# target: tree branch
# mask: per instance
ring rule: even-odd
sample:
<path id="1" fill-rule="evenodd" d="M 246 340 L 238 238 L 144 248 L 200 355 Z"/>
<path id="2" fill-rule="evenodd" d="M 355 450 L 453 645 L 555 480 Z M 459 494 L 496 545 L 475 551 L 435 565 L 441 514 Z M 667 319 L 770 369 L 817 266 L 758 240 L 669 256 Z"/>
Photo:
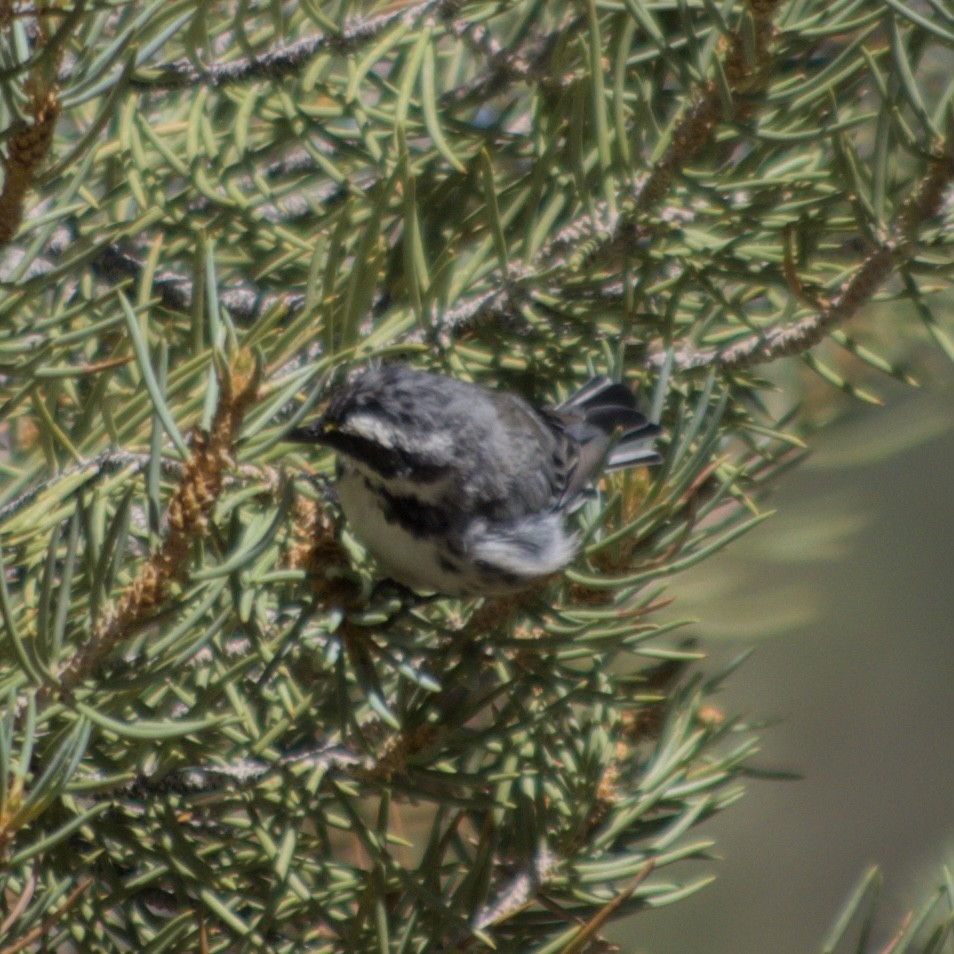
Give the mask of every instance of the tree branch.
<path id="1" fill-rule="evenodd" d="M 687 346 L 675 349 L 674 367 L 679 370 L 694 370 L 715 366 L 726 372 L 738 371 L 779 358 L 801 354 L 818 344 L 835 328 L 853 317 L 900 267 L 914 256 L 919 225 L 940 212 L 948 188 L 954 180 L 954 151 L 948 151 L 933 160 L 930 167 L 903 205 L 894 226 L 881 245 L 869 255 L 829 304 L 816 313 L 790 326 L 752 334 L 725 348 L 697 349 Z M 665 360 L 666 352 L 658 351 L 649 356 L 649 364 L 659 367 Z"/>
<path id="2" fill-rule="evenodd" d="M 280 80 L 298 73 L 315 55 L 325 52 L 349 54 L 371 43 L 393 24 L 400 22 L 413 26 L 430 17 L 446 18 L 454 15 L 466 0 L 425 0 L 425 1 L 367 18 L 354 20 L 338 33 L 327 33 L 307 38 L 262 54 L 222 65 L 211 64 L 200 70 L 196 68 L 190 59 L 185 58 L 164 64 L 156 68 L 156 75 L 152 77 L 134 76 L 129 84 L 133 89 L 152 90 L 174 90 L 195 85 L 218 87 L 264 79 Z"/>

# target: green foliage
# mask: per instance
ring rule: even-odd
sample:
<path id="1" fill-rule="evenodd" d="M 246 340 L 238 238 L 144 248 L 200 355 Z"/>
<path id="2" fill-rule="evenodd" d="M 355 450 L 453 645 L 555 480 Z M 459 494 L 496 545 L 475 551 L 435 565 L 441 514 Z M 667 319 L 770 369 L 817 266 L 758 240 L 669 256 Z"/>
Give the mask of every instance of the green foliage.
<path id="1" fill-rule="evenodd" d="M 889 942 L 877 949 L 883 954 L 940 954 L 951 950 L 954 940 L 954 884 L 949 870 L 945 869 L 938 887 L 919 909 L 908 913 L 899 927 L 891 936 Z M 876 935 L 875 919 L 881 884 L 881 874 L 875 867 L 866 872 L 834 923 L 820 950 L 821 954 L 863 954 L 871 949 L 872 938 Z"/>
<path id="2" fill-rule="evenodd" d="M 5 448 L 0 496 L 0 695 L 0 950 L 561 951 L 594 950 L 608 918 L 681 899 L 707 879 L 676 881 L 664 869 L 708 849 L 691 828 L 736 798 L 753 737 L 705 701 L 723 676 L 700 676 L 654 620 L 664 582 L 762 519 L 757 494 L 801 448 L 788 400 L 772 414 L 757 366 L 789 356 L 851 394 L 865 369 L 907 378 L 913 354 L 875 326 L 852 337 L 841 327 L 872 300 L 913 302 L 912 319 L 951 358 L 954 345 L 931 305 L 951 270 L 951 90 L 937 65 L 954 42 L 954 20 L 941 4 L 838 2 L 483 2 L 234 4 L 75 2 L 0 6 L 5 174 L 0 211 L 11 235 L 0 263 L 0 411 Z M 665 432 L 663 466 L 611 482 L 581 516 L 587 551 L 563 578 L 515 603 L 405 602 L 380 589 L 320 480 L 331 460 L 290 452 L 281 435 L 322 397 L 339 368 L 389 356 L 553 400 L 596 370 L 638 383 Z"/>

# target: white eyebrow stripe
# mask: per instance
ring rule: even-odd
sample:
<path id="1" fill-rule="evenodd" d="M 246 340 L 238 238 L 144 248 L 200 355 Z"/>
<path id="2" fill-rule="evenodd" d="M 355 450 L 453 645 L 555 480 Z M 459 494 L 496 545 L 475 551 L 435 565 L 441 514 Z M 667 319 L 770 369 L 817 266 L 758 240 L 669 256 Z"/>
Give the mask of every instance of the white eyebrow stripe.
<path id="1" fill-rule="evenodd" d="M 356 411 L 347 416 L 341 426 L 341 431 L 373 442 L 387 449 L 392 449 L 429 454 L 446 454 L 452 450 L 454 443 L 454 436 L 445 429 L 438 429 L 425 433 L 415 434 L 413 442 L 404 441 L 405 431 L 372 412 Z"/>
<path id="2" fill-rule="evenodd" d="M 350 433 L 373 442 L 389 449 L 395 448 L 395 430 L 384 422 L 376 415 L 370 413 L 354 412 L 347 417 L 341 429 L 345 433 Z"/>

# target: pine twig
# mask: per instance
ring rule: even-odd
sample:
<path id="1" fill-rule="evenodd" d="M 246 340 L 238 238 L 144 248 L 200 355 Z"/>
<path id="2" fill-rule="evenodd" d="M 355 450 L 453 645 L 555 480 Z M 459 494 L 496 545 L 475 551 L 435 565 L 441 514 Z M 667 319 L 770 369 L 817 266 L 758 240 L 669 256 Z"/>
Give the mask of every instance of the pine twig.
<path id="1" fill-rule="evenodd" d="M 25 197 L 33 183 L 39 168 L 48 155 L 52 143 L 55 124 L 60 112 L 60 103 L 56 81 L 44 86 L 39 62 L 24 82 L 24 87 L 32 120 L 31 124 L 23 123 L 12 136 L 3 159 L 4 181 L 0 197 L 0 245 L 7 245 L 16 234 L 22 221 Z M 38 38 L 42 44 L 46 39 L 44 17 L 40 16 L 37 21 Z M 62 48 L 56 48 L 53 54 L 55 64 L 62 58 Z"/>
<path id="2" fill-rule="evenodd" d="M 713 79 L 690 92 L 690 105 L 677 124 L 668 147 L 646 176 L 639 178 L 631 194 L 624 198 L 622 211 L 613 215 L 604 203 L 561 228 L 553 240 L 543 246 L 530 264 L 511 263 L 529 288 L 536 277 L 553 272 L 555 266 L 572 280 L 582 270 L 613 263 L 647 236 L 642 219 L 662 201 L 679 171 L 687 166 L 710 141 L 723 109 L 719 88 Z M 741 28 L 726 38 L 722 66 L 733 95 L 733 120 L 740 121 L 754 112 L 755 94 L 767 87 L 773 61 L 769 49 L 775 33 L 772 19 L 780 0 L 748 0 L 747 8 L 754 24 L 755 49 L 749 54 Z M 513 287 L 476 294 L 470 301 L 461 302 L 441 319 L 442 334 L 457 335 L 481 321 L 494 320 L 504 323 L 517 323 L 521 316 Z M 562 297 L 565 290 L 557 288 L 552 291 L 555 298 Z M 546 46 L 536 54 L 542 58 L 550 47 Z"/>
<path id="3" fill-rule="evenodd" d="M 674 366 L 680 370 L 696 370 L 715 366 L 725 372 L 734 372 L 781 358 L 804 353 L 822 341 L 833 329 L 851 319 L 892 275 L 915 254 L 918 227 L 939 212 L 947 191 L 954 179 L 954 152 L 948 151 L 933 160 L 930 167 L 903 205 L 894 226 L 879 247 L 872 252 L 843 286 L 840 292 L 825 308 L 787 328 L 776 328 L 750 335 L 727 348 L 694 349 L 689 347 L 676 349 Z M 666 357 L 662 351 L 649 356 L 649 364 L 660 367 Z"/>
<path id="4" fill-rule="evenodd" d="M 141 569 L 116 606 L 109 609 L 95 625 L 89 639 L 60 669 L 56 693 L 67 693 L 95 670 L 116 645 L 126 640 L 166 597 L 170 585 L 180 572 L 192 541 L 205 533 L 214 507 L 222 488 L 225 469 L 231 465 L 231 451 L 246 409 L 256 395 L 260 376 L 260 368 L 246 355 L 236 362 L 227 374 L 220 375 L 220 397 L 208 436 L 195 435 L 190 459 L 186 463 L 182 480 L 168 508 L 168 533 L 159 549 Z"/>
<path id="5" fill-rule="evenodd" d="M 413 25 L 432 17 L 452 17 L 462 5 L 465 0 L 426 0 L 363 19 L 355 19 L 339 32 L 320 34 L 259 55 L 224 64 L 211 64 L 198 70 L 192 60 L 185 58 L 156 67 L 155 78 L 133 77 L 129 84 L 131 88 L 149 90 L 174 90 L 196 85 L 205 85 L 213 88 L 265 79 L 280 80 L 296 74 L 315 56 L 324 52 L 333 52 L 340 55 L 350 54 L 372 43 L 388 28 L 400 21 Z"/>
<path id="6" fill-rule="evenodd" d="M 87 876 L 72 890 L 63 903 L 56 911 L 46 916 L 41 923 L 29 931 L 21 938 L 12 944 L 0 948 L 0 954 L 17 954 L 38 941 L 51 930 L 69 909 L 71 909 L 88 889 L 94 880 L 91 876 Z"/>

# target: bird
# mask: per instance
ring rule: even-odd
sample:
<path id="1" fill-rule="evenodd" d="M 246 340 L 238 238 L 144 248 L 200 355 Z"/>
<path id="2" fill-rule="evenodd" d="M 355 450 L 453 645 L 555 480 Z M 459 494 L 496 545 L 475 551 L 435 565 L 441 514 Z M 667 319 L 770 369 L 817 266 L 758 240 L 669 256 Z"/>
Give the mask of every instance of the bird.
<path id="1" fill-rule="evenodd" d="M 567 528 L 567 517 L 593 495 L 593 482 L 600 472 L 660 461 L 653 441 L 660 429 L 638 410 L 635 395 L 626 385 L 596 376 L 558 406 L 538 408 L 516 394 L 396 363 L 369 366 L 333 394 L 324 412 L 312 422 L 291 429 L 289 441 L 332 448 L 336 455 L 336 492 L 346 521 L 387 577 L 416 591 L 455 597 L 503 596 L 516 593 L 559 571 L 572 561 L 580 545 L 579 534 Z"/>

